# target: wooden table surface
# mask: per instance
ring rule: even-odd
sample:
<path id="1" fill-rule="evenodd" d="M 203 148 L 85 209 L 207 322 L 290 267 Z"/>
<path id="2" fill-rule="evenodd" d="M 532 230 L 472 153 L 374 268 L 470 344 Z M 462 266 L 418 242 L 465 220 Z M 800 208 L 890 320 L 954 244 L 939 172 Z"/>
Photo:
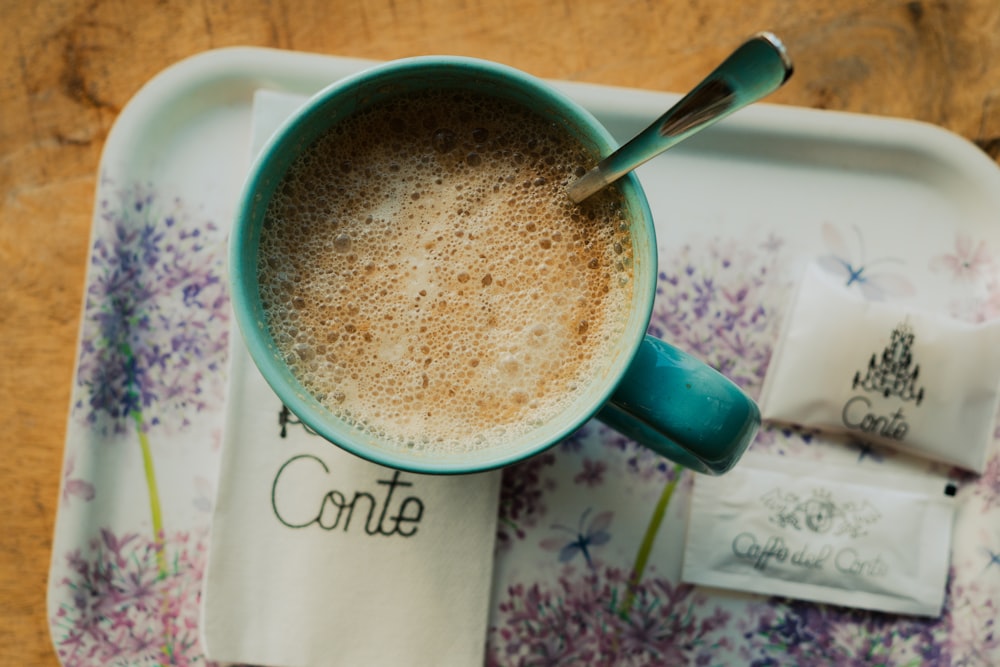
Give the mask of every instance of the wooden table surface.
<path id="1" fill-rule="evenodd" d="M 472 55 L 500 61 L 544 77 L 681 92 L 691 86 L 747 35 L 766 28 L 785 40 L 798 70 L 790 83 L 769 102 L 920 119 L 949 128 L 1000 160 L 1000 3 L 996 0 L 703 0 L 699 2 L 596 0 L 357 0 L 322 1 L 208 0 L 196 3 L 167 0 L 0 0 L 0 268 L 0 338 L 6 342 L 0 360 L 0 517 L 0 662 L 4 665 L 56 665 L 49 638 L 45 594 L 62 461 L 98 163 L 109 130 L 128 99 L 158 71 L 187 56 L 222 46 L 251 45 L 378 59 L 433 53 Z"/>

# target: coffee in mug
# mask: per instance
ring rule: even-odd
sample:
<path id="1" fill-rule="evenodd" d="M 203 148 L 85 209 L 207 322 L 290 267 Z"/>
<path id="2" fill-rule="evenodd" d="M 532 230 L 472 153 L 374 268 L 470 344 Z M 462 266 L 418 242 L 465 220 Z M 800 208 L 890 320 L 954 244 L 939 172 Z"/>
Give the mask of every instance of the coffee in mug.
<path id="1" fill-rule="evenodd" d="M 760 415 L 755 403 L 728 379 L 690 355 L 646 334 L 656 295 L 657 247 L 652 215 L 636 176 L 628 173 L 612 187 L 575 206 L 565 190 L 572 181 L 617 146 L 612 136 L 588 111 L 549 84 L 509 67 L 468 57 L 431 56 L 388 62 L 342 80 L 317 93 L 276 132 L 255 161 L 243 190 L 230 243 L 230 280 L 235 315 L 249 352 L 265 380 L 291 412 L 329 442 L 383 465 L 424 473 L 469 473 L 512 464 L 555 444 L 595 416 L 627 436 L 694 470 L 719 475 L 734 466 L 756 433 Z"/>
<path id="2" fill-rule="evenodd" d="M 577 206 L 568 199 L 565 188 L 594 162 L 583 145 L 565 129 L 524 106 L 480 93 L 434 90 L 399 95 L 351 115 L 320 136 L 296 158 L 278 185 L 263 218 L 257 272 L 263 311 L 278 352 L 301 384 L 338 418 L 399 448 L 464 451 L 503 444 L 554 418 L 580 395 L 614 348 L 632 304 L 632 243 L 620 193 L 614 185 Z"/>

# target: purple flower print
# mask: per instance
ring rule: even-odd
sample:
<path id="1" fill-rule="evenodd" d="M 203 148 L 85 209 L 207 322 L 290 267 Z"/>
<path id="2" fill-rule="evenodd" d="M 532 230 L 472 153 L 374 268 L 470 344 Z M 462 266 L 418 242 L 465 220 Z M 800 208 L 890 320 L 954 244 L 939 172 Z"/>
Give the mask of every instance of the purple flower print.
<path id="1" fill-rule="evenodd" d="M 191 416 L 220 401 L 223 390 L 222 372 L 228 349 L 228 295 L 222 274 L 221 234 L 213 223 L 191 221 L 178 201 L 163 205 L 147 190 L 138 186 L 119 192 L 116 199 L 103 199 L 97 224 L 83 321 L 78 383 L 86 391 L 75 407 L 97 431 L 124 433 L 131 423 L 144 432 L 165 423 L 183 427 Z"/>
<path id="2" fill-rule="evenodd" d="M 491 623 L 488 640 L 487 665 L 590 665 L 605 664 L 660 665 L 704 664 L 725 640 L 723 633 L 729 617 L 719 609 L 706 609 L 708 603 L 691 587 L 657 579 L 644 582 L 632 591 L 635 600 L 629 611 L 623 611 L 618 604 L 629 585 L 624 571 L 595 562 L 595 567 L 580 571 L 567 564 L 557 582 L 511 585 L 500 600 Z"/>
<path id="3" fill-rule="evenodd" d="M 204 664 L 195 640 L 205 537 L 166 533 L 164 529 L 150 436 L 156 430 L 168 432 L 186 427 L 197 414 L 222 403 L 229 328 L 228 295 L 222 276 L 222 234 L 213 223 L 192 219 L 179 201 L 161 201 L 148 189 L 134 185 L 100 201 L 83 317 L 75 415 L 100 435 L 136 436 L 141 452 L 153 530 L 151 535 L 122 534 L 104 528 L 86 551 L 68 554 L 69 574 L 61 583 L 71 591 L 52 619 L 57 650 L 64 665 L 118 665 L 148 663 L 177 665 Z M 64 487 L 70 495 L 87 499 L 101 490 L 74 476 L 70 457 Z"/>
<path id="4" fill-rule="evenodd" d="M 989 511 L 1000 508 L 1000 454 L 994 454 L 988 461 L 984 472 L 972 486 L 973 494 L 981 498 L 985 506 L 984 511 Z"/>
<path id="5" fill-rule="evenodd" d="M 998 553 L 984 547 L 982 556 L 983 568 L 979 570 L 965 570 L 962 579 L 958 577 L 954 568 L 950 579 L 949 600 L 941 625 L 947 628 L 947 634 L 940 637 L 952 659 L 952 664 L 957 666 L 1000 665 L 1000 634 L 997 630 L 997 624 L 1000 620 L 1000 569 L 994 563 L 998 558 Z"/>
<path id="6" fill-rule="evenodd" d="M 769 665 L 844 665 L 850 667 L 864 667 L 875 664 L 888 666 L 950 664 L 948 645 L 942 641 L 947 631 L 939 620 L 899 616 L 797 601 L 783 602 L 772 600 L 767 608 L 761 605 L 756 626 L 745 632 L 744 637 L 748 642 L 743 651 L 748 664 L 758 667 Z"/>
<path id="7" fill-rule="evenodd" d="M 605 462 L 588 458 L 583 458 L 581 471 L 574 477 L 574 482 L 591 487 L 599 486 L 603 481 L 607 466 Z"/>
<path id="8" fill-rule="evenodd" d="M 543 452 L 517 464 L 506 468 L 502 472 L 497 535 L 497 547 L 502 548 L 511 544 L 514 539 L 522 540 L 525 536 L 525 529 L 534 526 L 547 511 L 543 500 L 544 492 L 554 489 L 554 481 L 545 475 L 546 468 L 552 467 L 557 460 L 552 452 Z"/>
<path id="9" fill-rule="evenodd" d="M 584 450 L 589 439 L 594 435 L 595 427 L 600 423 L 592 421 L 585 424 L 567 437 L 559 446 L 559 450 L 563 452 L 574 453 L 578 453 Z"/>
<path id="10" fill-rule="evenodd" d="M 757 248 L 742 248 L 716 240 L 697 253 L 691 246 L 685 246 L 677 255 L 661 261 L 656 302 L 650 323 L 649 332 L 700 358 L 750 392 L 758 391 L 769 362 L 776 337 L 774 307 L 768 302 L 775 297 L 769 292 L 768 278 L 774 271 L 781 243 L 770 242 Z"/>
<path id="11" fill-rule="evenodd" d="M 986 242 L 982 240 L 977 242 L 965 234 L 959 233 L 956 237 L 954 252 L 941 254 L 931 259 L 929 266 L 932 271 L 949 274 L 955 281 L 975 283 L 990 272 L 993 266 L 993 258 L 987 249 Z"/>
<path id="12" fill-rule="evenodd" d="M 101 529 L 99 537 L 91 541 L 86 551 L 77 550 L 67 556 L 70 573 L 60 583 L 71 592 L 53 617 L 53 639 L 60 661 L 67 667 L 89 667 L 96 665 L 160 664 L 185 666 L 206 664 L 197 641 L 197 623 L 200 587 L 205 565 L 205 536 L 180 533 L 169 537 L 168 544 L 172 555 L 166 573 L 160 573 L 157 556 L 160 546 L 153 541 L 134 533 L 118 535 L 107 529 Z"/>
<path id="13" fill-rule="evenodd" d="M 148 189 L 136 186 L 117 192 L 115 198 L 102 200 L 96 225 L 82 330 L 82 347 L 77 377 L 84 395 L 75 408 L 97 432 L 125 434 L 131 424 L 139 441 L 147 484 L 154 540 L 161 543 L 164 532 L 149 434 L 154 427 L 184 427 L 193 415 L 221 401 L 224 380 L 222 372 L 228 349 L 228 295 L 222 276 L 221 234 L 212 222 L 191 221 L 180 202 L 162 203 Z M 158 555 L 161 575 L 166 572 L 166 556 L 160 548 Z"/>

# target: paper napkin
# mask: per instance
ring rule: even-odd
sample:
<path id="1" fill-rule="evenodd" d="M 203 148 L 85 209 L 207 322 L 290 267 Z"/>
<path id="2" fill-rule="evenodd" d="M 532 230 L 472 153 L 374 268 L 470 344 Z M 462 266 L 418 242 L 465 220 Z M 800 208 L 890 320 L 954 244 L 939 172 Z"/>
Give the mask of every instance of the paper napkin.
<path id="1" fill-rule="evenodd" d="M 361 460 L 307 430 L 284 407 L 256 369 L 237 331 L 234 335 L 227 419 L 203 594 L 201 628 L 204 651 L 210 660 L 293 667 L 320 665 L 477 665 L 483 663 L 490 594 L 500 472 L 463 476 L 429 476 L 397 471 Z M 269 94 L 255 98 L 255 147 L 296 104 L 297 99 Z"/>

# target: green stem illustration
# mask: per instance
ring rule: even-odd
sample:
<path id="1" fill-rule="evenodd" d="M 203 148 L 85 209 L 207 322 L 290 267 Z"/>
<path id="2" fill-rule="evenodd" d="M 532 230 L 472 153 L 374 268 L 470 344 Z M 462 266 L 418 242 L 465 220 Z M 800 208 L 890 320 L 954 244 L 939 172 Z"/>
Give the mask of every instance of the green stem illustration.
<path id="1" fill-rule="evenodd" d="M 638 551 L 632 569 L 632 574 L 618 614 L 623 617 L 628 614 L 635 600 L 635 592 L 643 576 L 654 543 L 667 508 L 684 470 L 683 466 L 676 464 L 673 469 L 672 479 L 665 485 L 654 509 Z"/>
<path id="2" fill-rule="evenodd" d="M 161 507 L 153 459 L 149 439 L 143 428 L 143 420 L 141 411 L 133 410 L 132 417 L 135 422 L 143 461 L 143 466 L 147 484 L 158 571 L 159 577 L 164 578 L 168 574 L 165 550 L 164 534 Z"/>
<path id="3" fill-rule="evenodd" d="M 168 575 L 168 569 L 161 507 L 151 446 L 145 427 L 143 416 L 140 408 L 136 407 L 130 413 L 135 425 L 143 461 L 143 467 L 147 485 L 156 557 L 158 578 L 163 581 Z M 129 344 L 125 343 L 122 347 L 128 371 L 128 391 L 135 406 L 140 405 L 139 394 L 136 388 L 135 367 L 136 359 Z M 173 647 L 170 635 L 165 634 L 161 651 L 165 659 L 164 665 L 173 663 Z M 169 602 L 165 598 L 161 602 L 161 609 L 166 610 Z"/>
<path id="4" fill-rule="evenodd" d="M 149 440 L 145 427 L 142 413 L 140 408 L 131 409 L 131 416 L 134 421 L 142 455 L 143 465 L 147 485 L 157 563 L 158 574 L 160 579 L 166 578 L 168 571 L 165 550 L 165 541 L 160 500 L 151 448 Z M 134 405 L 140 405 L 139 394 L 136 388 L 135 367 L 136 359 L 129 343 L 123 343 L 122 348 L 127 368 L 128 390 Z"/>

